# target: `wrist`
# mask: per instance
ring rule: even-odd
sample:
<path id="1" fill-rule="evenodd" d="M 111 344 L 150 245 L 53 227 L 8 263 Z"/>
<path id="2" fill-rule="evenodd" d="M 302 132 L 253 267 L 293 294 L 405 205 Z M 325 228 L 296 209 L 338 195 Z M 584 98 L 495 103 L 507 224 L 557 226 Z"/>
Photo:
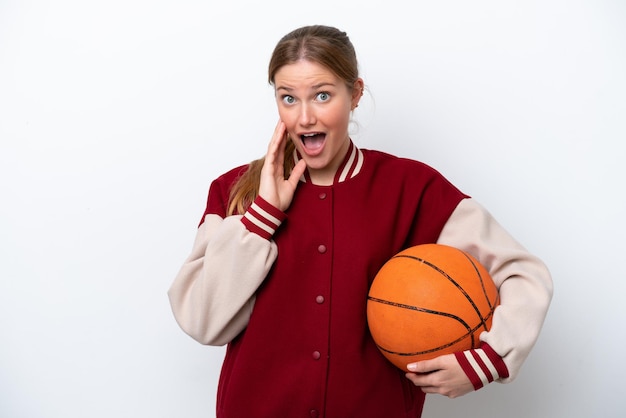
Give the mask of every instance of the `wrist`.
<path id="1" fill-rule="evenodd" d="M 494 351 L 487 343 L 482 342 L 479 348 L 467 350 L 455 353 L 457 360 L 465 373 L 470 380 L 475 390 L 477 390 L 496 380 L 508 377 L 509 375 L 508 369 L 501 356 Z"/>
<path id="2" fill-rule="evenodd" d="M 268 240 L 272 237 L 278 228 L 286 218 L 286 214 L 268 202 L 260 196 L 257 197 L 244 214 L 241 220 L 248 230 Z"/>

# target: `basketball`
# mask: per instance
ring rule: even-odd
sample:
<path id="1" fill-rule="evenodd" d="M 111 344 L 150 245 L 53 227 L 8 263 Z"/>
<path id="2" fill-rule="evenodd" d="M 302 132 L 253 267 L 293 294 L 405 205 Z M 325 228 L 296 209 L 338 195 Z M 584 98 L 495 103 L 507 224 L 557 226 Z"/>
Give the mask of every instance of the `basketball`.
<path id="1" fill-rule="evenodd" d="M 367 303 L 367 320 L 372 337 L 382 354 L 397 367 L 406 371 L 406 365 L 413 362 L 478 347 L 480 334 L 490 329 L 494 311 L 499 302 L 498 291 L 486 269 L 472 255 L 453 247 L 437 244 L 424 244 L 409 248 L 397 254 L 385 263 L 375 277 L 369 291 Z"/>

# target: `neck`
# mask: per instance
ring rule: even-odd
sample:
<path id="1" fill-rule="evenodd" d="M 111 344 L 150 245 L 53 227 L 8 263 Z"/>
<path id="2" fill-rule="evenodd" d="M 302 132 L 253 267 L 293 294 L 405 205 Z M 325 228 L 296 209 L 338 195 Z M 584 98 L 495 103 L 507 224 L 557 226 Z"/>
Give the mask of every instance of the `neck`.
<path id="1" fill-rule="evenodd" d="M 357 175 L 361 170 L 363 162 L 363 155 L 361 151 L 353 145 L 350 141 L 346 150 L 343 154 L 343 159 L 339 159 L 339 164 L 334 168 L 327 170 L 317 170 L 308 167 L 300 181 L 306 182 L 320 186 L 328 186 L 342 182 Z M 300 155 L 294 150 L 294 162 L 300 161 Z"/>

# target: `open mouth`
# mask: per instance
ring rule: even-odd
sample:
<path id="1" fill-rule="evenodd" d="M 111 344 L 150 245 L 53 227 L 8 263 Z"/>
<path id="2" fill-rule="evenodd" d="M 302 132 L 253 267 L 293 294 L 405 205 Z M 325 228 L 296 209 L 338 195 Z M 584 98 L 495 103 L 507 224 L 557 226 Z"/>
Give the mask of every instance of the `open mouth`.
<path id="1" fill-rule="evenodd" d="M 322 147 L 326 138 L 326 134 L 322 133 L 308 133 L 299 136 L 306 150 L 316 150 Z"/>

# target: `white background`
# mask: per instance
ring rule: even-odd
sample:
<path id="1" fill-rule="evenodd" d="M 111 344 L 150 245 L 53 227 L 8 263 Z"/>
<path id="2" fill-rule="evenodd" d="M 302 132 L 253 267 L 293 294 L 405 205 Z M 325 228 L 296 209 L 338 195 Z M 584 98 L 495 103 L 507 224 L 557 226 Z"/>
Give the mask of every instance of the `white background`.
<path id="1" fill-rule="evenodd" d="M 424 417 L 617 417 L 624 413 L 625 224 L 626 4 L 619 0 L 541 1 L 282 1 L 244 2 L 129 0 L 87 1 L 0 0 L 0 416 L 8 418 L 214 417 L 215 391 L 224 348 L 204 347 L 187 337 L 175 324 L 165 292 L 190 249 L 211 180 L 228 169 L 262 155 L 278 118 L 265 71 L 272 49 L 282 35 L 303 24 L 326 23 L 347 31 L 356 47 L 368 91 L 355 116 L 359 124 L 352 135 L 357 145 L 422 160 L 438 169 L 464 191 L 482 202 L 525 246 L 545 260 L 554 275 L 555 296 L 540 339 L 517 380 L 509 385 L 496 384 L 456 400 L 431 395 L 427 400 Z"/>

